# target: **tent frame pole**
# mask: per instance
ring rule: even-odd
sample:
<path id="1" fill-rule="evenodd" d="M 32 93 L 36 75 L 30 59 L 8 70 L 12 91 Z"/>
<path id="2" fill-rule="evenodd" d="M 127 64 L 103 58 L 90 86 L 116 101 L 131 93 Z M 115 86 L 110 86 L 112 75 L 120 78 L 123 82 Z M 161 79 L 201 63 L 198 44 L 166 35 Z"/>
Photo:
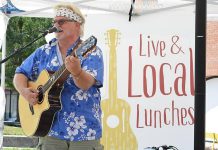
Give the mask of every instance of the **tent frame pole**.
<path id="1" fill-rule="evenodd" d="M 2 63 L 1 66 L 1 86 L 4 90 L 5 88 L 5 63 Z M 4 37 L 2 41 L 2 60 L 5 59 L 6 55 L 6 33 L 5 31 Z"/>
<path id="2" fill-rule="evenodd" d="M 207 5 L 206 0 L 197 0 L 196 3 L 195 33 L 195 116 L 194 137 L 194 150 L 204 150 L 205 148 L 205 98 L 205 86 L 206 78 L 205 80 L 206 56 L 206 11 Z"/>

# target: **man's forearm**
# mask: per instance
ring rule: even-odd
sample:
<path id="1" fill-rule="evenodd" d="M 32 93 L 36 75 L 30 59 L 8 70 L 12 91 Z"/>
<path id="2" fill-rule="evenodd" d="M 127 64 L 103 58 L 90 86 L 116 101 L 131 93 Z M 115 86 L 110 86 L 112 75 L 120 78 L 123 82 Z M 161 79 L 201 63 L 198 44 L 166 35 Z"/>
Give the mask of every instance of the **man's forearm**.
<path id="1" fill-rule="evenodd" d="M 26 76 L 22 74 L 15 74 L 13 81 L 13 83 L 17 91 L 22 95 L 23 89 L 27 87 L 27 82 L 28 80 Z"/>
<path id="2" fill-rule="evenodd" d="M 84 90 L 86 90 L 90 88 L 91 86 L 95 84 L 95 79 L 88 73 L 83 70 L 82 71 L 79 75 L 75 77 L 74 75 L 73 78 L 73 79 L 76 85 L 80 88 Z"/>

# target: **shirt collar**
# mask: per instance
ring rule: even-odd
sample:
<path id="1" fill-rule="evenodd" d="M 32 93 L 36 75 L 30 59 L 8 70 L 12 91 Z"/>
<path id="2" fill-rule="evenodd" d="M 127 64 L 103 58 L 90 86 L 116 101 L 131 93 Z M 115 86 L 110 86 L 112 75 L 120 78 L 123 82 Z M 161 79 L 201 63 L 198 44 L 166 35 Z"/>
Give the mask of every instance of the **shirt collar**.
<path id="1" fill-rule="evenodd" d="M 79 43 L 80 39 L 80 37 L 77 37 L 79 38 L 75 41 L 77 42 L 73 42 L 75 43 L 67 50 L 67 56 L 71 54 L 73 49 L 74 49 L 75 46 Z"/>

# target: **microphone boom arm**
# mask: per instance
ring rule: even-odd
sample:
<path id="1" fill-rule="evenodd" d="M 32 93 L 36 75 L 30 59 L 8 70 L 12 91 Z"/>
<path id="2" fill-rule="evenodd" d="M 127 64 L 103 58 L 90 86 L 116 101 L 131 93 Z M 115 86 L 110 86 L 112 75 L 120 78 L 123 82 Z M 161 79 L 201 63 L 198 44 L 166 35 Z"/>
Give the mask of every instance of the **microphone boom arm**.
<path id="1" fill-rule="evenodd" d="M 48 30 L 41 35 L 26 45 L 25 46 L 18 49 L 14 49 L 16 50 L 13 52 L 8 56 L 4 59 L 0 61 L 0 64 L 5 63 L 5 62 L 16 54 L 20 53 L 21 52 L 28 47 L 41 38 L 45 36 L 49 33 L 51 32 L 47 32 L 50 30 Z"/>

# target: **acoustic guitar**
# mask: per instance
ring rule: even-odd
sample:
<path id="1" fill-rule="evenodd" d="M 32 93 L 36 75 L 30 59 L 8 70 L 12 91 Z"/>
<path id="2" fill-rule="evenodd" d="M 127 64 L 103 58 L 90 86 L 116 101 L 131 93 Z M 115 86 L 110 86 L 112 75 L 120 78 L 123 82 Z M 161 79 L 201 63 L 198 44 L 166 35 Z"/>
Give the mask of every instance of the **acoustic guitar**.
<path id="1" fill-rule="evenodd" d="M 43 136 L 47 135 L 50 129 L 55 115 L 57 111 L 59 111 L 62 107 L 60 96 L 63 86 L 64 81 L 66 80 L 70 73 L 69 73 L 64 64 L 56 71 L 56 72 L 51 75 L 47 72 L 49 71 L 43 70 L 39 75 L 39 76 L 35 82 L 28 82 L 28 87 L 31 87 L 32 89 L 36 89 L 39 91 L 38 102 L 37 104 L 32 106 L 29 103 L 25 98 L 20 95 L 19 98 L 19 114 L 21 125 L 22 128 L 24 133 L 28 136 Z M 87 40 L 83 42 L 79 42 L 73 50 L 72 54 L 80 59 L 92 51 L 96 45 L 97 41 L 97 40 L 94 36 L 90 36 Z"/>
<path id="2" fill-rule="evenodd" d="M 107 43 L 110 49 L 110 54 L 109 58 L 110 62 L 109 67 L 109 98 L 104 100 L 103 99 L 101 103 L 102 107 L 103 120 L 102 122 L 103 134 L 101 142 L 104 146 L 105 150 L 137 150 L 138 146 L 136 138 L 132 131 L 132 130 L 130 126 L 130 118 L 129 120 L 131 108 L 127 102 L 125 100 L 118 98 L 117 93 L 117 73 L 116 48 L 119 42 L 118 43 L 119 38 L 119 34 L 118 30 L 114 29 L 111 29 L 106 32 Z"/>

